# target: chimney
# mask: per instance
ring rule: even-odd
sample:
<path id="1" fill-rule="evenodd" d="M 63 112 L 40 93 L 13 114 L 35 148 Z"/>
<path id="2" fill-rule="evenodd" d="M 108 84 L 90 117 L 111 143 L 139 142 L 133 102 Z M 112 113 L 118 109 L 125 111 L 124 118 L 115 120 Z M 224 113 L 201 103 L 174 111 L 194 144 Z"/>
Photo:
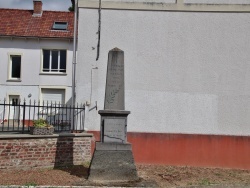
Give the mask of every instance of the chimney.
<path id="1" fill-rule="evenodd" d="M 34 9 L 33 12 L 33 16 L 38 16 L 38 17 L 42 16 L 42 0 L 33 0 Z"/>

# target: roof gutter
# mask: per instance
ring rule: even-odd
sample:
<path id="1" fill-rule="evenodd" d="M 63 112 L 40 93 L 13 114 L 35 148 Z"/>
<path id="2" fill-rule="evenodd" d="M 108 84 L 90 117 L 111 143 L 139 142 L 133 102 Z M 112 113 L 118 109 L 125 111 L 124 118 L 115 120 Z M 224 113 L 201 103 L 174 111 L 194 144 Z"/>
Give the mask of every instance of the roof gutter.
<path id="1" fill-rule="evenodd" d="M 24 36 L 8 35 L 0 35 L 0 38 L 9 38 L 13 39 L 14 38 L 29 39 L 38 39 L 36 40 L 44 39 L 48 40 L 49 39 L 55 39 L 68 40 L 72 40 L 75 38 L 71 37 L 44 37 L 28 36 Z"/>

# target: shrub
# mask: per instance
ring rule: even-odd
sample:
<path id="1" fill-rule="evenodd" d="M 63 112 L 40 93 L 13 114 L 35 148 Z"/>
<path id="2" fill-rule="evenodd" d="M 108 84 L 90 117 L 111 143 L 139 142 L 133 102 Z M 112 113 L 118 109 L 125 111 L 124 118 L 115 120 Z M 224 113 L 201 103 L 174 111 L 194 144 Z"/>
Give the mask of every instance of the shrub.
<path id="1" fill-rule="evenodd" d="M 39 120 L 34 120 L 33 123 L 34 127 L 40 128 L 45 127 L 52 127 L 52 125 L 49 125 L 47 120 L 41 119 L 37 119 Z"/>

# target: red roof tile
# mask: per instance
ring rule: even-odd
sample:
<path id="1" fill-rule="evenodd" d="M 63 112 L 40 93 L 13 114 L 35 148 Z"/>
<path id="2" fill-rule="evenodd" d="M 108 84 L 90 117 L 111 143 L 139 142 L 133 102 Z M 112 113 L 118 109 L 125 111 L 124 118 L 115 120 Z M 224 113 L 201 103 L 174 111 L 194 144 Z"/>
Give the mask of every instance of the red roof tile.
<path id="1" fill-rule="evenodd" d="M 73 38 L 74 16 L 74 12 L 51 11 L 43 11 L 42 16 L 40 17 L 36 17 L 32 16 L 33 10 L 8 9 L 7 9 L 0 9 L 0 36 L 27 37 L 51 38 Z M 68 22 L 67 31 L 53 30 L 52 31 L 52 27 L 55 21 L 64 22 Z"/>

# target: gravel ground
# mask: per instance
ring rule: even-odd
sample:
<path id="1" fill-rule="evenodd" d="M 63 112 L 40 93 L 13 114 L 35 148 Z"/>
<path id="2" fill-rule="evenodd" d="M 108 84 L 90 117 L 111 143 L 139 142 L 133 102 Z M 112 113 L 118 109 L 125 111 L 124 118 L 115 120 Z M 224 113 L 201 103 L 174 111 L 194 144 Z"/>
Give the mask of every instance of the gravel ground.
<path id="1" fill-rule="evenodd" d="M 160 187 L 194 187 L 209 186 L 219 188 L 225 187 L 225 185 L 229 185 L 229 187 L 236 187 L 240 186 L 245 187 L 250 187 L 250 170 L 235 170 L 227 169 L 209 168 L 187 167 L 178 167 L 162 165 L 137 165 L 138 174 L 143 181 L 144 182 L 153 182 L 152 186 L 153 185 L 157 185 Z M 60 186 L 68 186 L 81 185 L 84 181 L 86 186 L 86 181 L 88 174 L 88 167 L 84 166 L 74 166 L 70 167 L 57 169 L 49 168 L 43 169 L 21 170 L 0 170 L 0 185 L 10 185 L 33 186 L 41 185 Z"/>
<path id="2" fill-rule="evenodd" d="M 211 168 L 189 167 L 162 166 L 152 165 L 138 165 L 137 167 L 139 176 L 146 180 L 155 180 L 160 187 L 188 187 L 186 186 L 193 187 L 197 186 L 199 187 L 203 186 L 222 185 L 235 185 L 232 187 L 236 187 L 236 185 L 245 185 L 250 187 L 250 170 L 237 170 L 227 169 Z M 221 186 L 224 187 L 226 186 Z"/>

